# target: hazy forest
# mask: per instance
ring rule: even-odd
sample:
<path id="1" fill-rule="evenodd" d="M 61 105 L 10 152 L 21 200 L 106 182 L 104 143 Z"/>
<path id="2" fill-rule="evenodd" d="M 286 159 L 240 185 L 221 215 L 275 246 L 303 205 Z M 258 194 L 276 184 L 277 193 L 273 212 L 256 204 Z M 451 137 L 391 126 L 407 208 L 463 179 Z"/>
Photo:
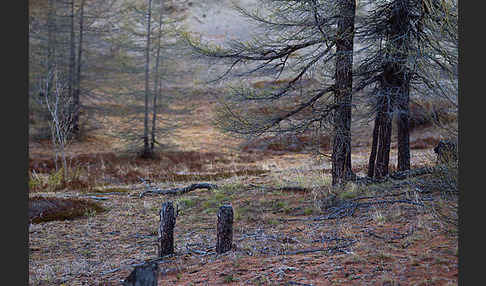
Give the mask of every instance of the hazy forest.
<path id="1" fill-rule="evenodd" d="M 458 285 L 458 17 L 457 0 L 30 0 L 28 5 L 29 49 L 29 211 L 29 285 L 425 285 Z"/>

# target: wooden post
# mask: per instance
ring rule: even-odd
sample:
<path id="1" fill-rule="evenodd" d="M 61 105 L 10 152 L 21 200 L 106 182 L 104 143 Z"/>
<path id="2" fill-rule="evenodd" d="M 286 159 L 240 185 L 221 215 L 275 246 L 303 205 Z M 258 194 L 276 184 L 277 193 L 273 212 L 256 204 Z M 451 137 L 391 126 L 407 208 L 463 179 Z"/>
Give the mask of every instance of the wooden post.
<path id="1" fill-rule="evenodd" d="M 233 209 L 231 205 L 224 205 L 219 208 L 217 216 L 218 217 L 217 228 L 217 238 L 216 251 L 219 255 L 232 249 L 233 228 Z"/>
<path id="2" fill-rule="evenodd" d="M 159 271 L 157 263 L 148 263 L 136 267 L 130 274 L 122 283 L 123 286 L 158 286 L 158 271 Z"/>
<path id="3" fill-rule="evenodd" d="M 160 211 L 160 223 L 158 231 L 158 241 L 160 242 L 159 249 L 159 254 L 158 252 L 159 257 L 174 253 L 174 240 L 173 236 L 174 232 L 174 228 L 176 220 L 173 204 L 172 202 L 166 202 L 162 204 L 162 208 Z"/>

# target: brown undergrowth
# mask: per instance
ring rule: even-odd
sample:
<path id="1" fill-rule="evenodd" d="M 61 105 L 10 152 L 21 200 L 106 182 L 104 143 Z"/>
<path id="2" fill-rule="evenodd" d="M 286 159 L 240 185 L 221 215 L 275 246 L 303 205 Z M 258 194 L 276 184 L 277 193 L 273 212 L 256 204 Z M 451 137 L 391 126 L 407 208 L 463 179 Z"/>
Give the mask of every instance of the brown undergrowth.
<path id="1" fill-rule="evenodd" d="M 91 191 L 97 186 L 118 183 L 128 184 L 140 182 L 139 178 L 171 182 L 184 182 L 196 180 L 213 180 L 235 176 L 257 174 L 262 174 L 268 171 L 260 169 L 252 163 L 256 162 L 256 155 L 244 154 L 230 158 L 222 153 L 189 151 L 169 151 L 157 153 L 154 159 L 144 159 L 131 155 L 116 155 L 112 153 L 88 154 L 81 154 L 68 157 L 68 177 L 65 179 L 63 169 L 56 170 L 56 162 L 52 159 L 29 159 L 29 192 L 69 190 L 80 190 Z M 58 159 L 57 166 L 62 165 Z"/>

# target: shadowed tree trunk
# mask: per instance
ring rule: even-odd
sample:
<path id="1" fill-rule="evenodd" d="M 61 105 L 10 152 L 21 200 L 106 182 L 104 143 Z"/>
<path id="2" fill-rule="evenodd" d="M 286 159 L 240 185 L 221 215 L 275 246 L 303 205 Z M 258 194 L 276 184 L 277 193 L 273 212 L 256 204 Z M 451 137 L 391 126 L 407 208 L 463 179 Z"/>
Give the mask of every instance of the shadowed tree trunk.
<path id="1" fill-rule="evenodd" d="M 217 228 L 217 237 L 216 252 L 219 254 L 229 251 L 232 247 L 233 229 L 233 210 L 232 206 L 228 205 L 224 205 L 219 208 L 217 216 L 218 217 Z"/>
<path id="2" fill-rule="evenodd" d="M 410 170 L 410 144 L 409 140 L 410 136 L 409 127 L 409 98 L 408 85 L 398 105 L 399 109 L 398 118 L 397 122 L 398 122 L 398 170 L 401 171 Z"/>
<path id="3" fill-rule="evenodd" d="M 377 111 L 373 136 L 372 151 L 370 155 L 368 175 L 380 178 L 388 175 L 389 171 L 389 161 L 391 140 L 392 124 L 392 115 L 397 113 L 398 137 L 398 169 L 402 171 L 410 169 L 409 126 L 408 120 L 409 114 L 409 72 L 407 65 L 410 36 L 410 14 L 409 16 L 410 5 L 409 0 L 397 0 L 392 2 L 388 17 L 388 28 L 385 35 L 386 39 L 384 58 L 383 71 L 380 78 L 380 89 L 377 102 Z M 374 156 L 373 148 L 377 143 L 376 162 Z"/>
<path id="4" fill-rule="evenodd" d="M 372 178 L 373 176 L 374 178 L 375 170 L 375 165 L 377 153 L 378 138 L 380 130 L 379 131 L 380 127 L 379 119 L 381 119 L 377 116 L 376 115 L 375 119 L 372 138 L 372 143 L 370 155 L 369 159 L 368 172 L 368 177 Z"/>
<path id="5" fill-rule="evenodd" d="M 378 128 L 377 145 L 378 143 L 374 175 L 378 178 L 380 178 L 388 175 L 389 159 L 391 140 L 392 119 L 390 107 L 390 100 L 387 96 L 383 96 L 379 105 L 378 118 Z"/>
<path id="6" fill-rule="evenodd" d="M 352 93 L 353 77 L 352 73 L 354 28 L 355 14 L 356 5 L 354 0 L 339 0 L 339 8 L 341 16 L 338 21 L 338 33 L 336 41 L 335 91 L 334 100 L 338 107 L 335 111 L 334 116 L 334 131 L 332 159 L 332 185 L 339 184 L 353 177 L 351 166 L 351 113 Z"/>

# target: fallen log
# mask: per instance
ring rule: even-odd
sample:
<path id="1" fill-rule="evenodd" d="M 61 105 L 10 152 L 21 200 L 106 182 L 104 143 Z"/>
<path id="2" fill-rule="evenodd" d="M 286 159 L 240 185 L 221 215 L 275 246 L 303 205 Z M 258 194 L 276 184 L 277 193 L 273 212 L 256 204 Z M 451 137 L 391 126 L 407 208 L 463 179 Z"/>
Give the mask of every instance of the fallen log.
<path id="1" fill-rule="evenodd" d="M 174 188 L 170 189 L 162 190 L 156 187 L 152 187 L 147 181 L 142 178 L 138 178 L 146 185 L 146 190 L 142 192 L 141 193 L 139 197 L 141 198 L 148 193 L 155 194 L 160 194 L 164 195 L 166 194 L 175 195 L 179 195 L 198 189 L 206 189 L 210 190 L 213 189 L 217 189 L 218 187 L 217 185 L 208 183 L 198 183 L 192 184 L 189 186 L 181 188 Z"/>

